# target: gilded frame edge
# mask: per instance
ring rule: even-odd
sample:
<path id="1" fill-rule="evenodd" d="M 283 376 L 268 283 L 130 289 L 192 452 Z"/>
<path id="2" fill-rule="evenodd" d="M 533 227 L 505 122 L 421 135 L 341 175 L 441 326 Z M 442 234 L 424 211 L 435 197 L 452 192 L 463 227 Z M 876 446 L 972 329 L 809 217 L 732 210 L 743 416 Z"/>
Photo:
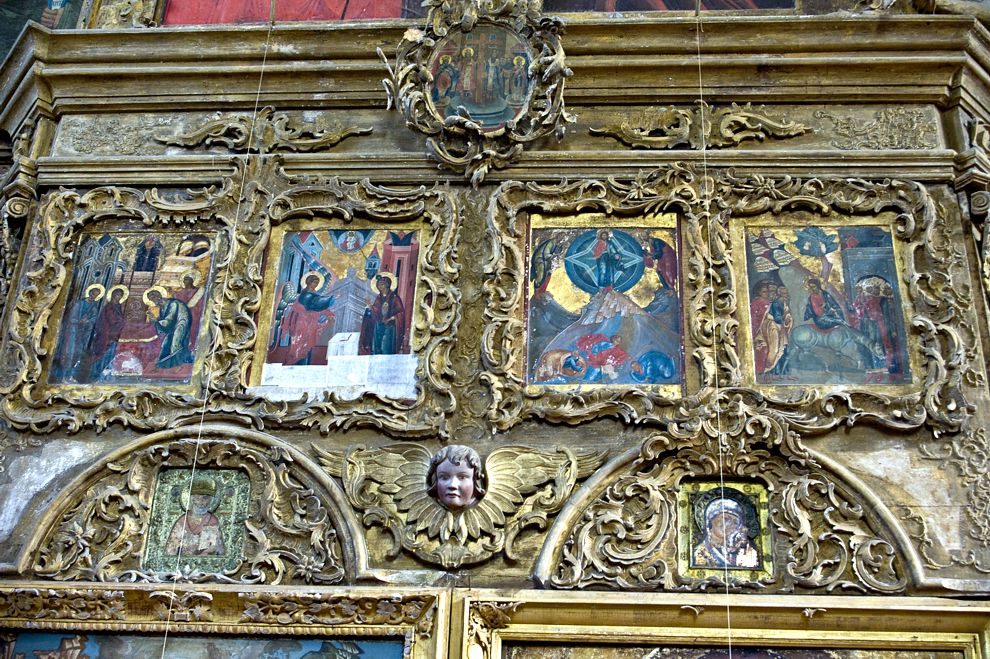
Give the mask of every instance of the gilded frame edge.
<path id="1" fill-rule="evenodd" d="M 47 433 L 64 426 L 72 433 L 90 425 L 100 431 L 115 422 L 144 429 L 167 425 L 202 405 L 203 393 L 221 386 L 226 376 L 222 367 L 204 367 L 221 346 L 233 341 L 232 323 L 224 322 L 224 293 L 229 279 L 243 277 L 248 272 L 243 250 L 237 250 L 238 225 L 230 200 L 232 185 L 228 179 L 223 186 L 192 190 L 178 186 L 166 190 L 108 186 L 80 189 L 60 188 L 45 194 L 35 213 L 23 248 L 20 278 L 14 282 L 17 292 L 14 304 L 10 306 L 2 341 L 4 379 L 10 383 L 0 388 L 0 413 L 12 427 Z M 90 386 L 52 384 L 46 380 L 59 332 L 46 326 L 56 314 L 66 312 L 66 299 L 76 244 L 89 226 L 107 226 L 108 234 L 120 229 L 135 232 L 172 229 L 181 232 L 199 229 L 215 235 L 217 247 L 213 261 L 213 286 L 203 314 L 208 336 L 199 371 L 195 369 L 188 383 L 153 387 L 106 385 L 94 396 Z"/>
<path id="2" fill-rule="evenodd" d="M 984 605 L 932 598 L 881 598 L 861 596 L 785 596 L 686 594 L 671 595 L 639 593 L 634 603 L 623 593 L 575 593 L 473 590 L 456 594 L 453 603 L 452 657 L 463 659 L 501 659 L 506 642 L 545 641 L 611 645 L 668 642 L 684 646 L 707 647 L 732 640 L 733 646 L 874 649 L 954 650 L 967 659 L 985 659 L 990 651 L 988 632 L 990 609 Z M 939 632 L 948 618 L 952 631 Z M 726 620 L 731 614 L 731 628 Z"/>
<path id="3" fill-rule="evenodd" d="M 7 631 L 31 630 L 141 632 L 164 632 L 184 634 L 266 635 L 401 638 L 404 646 L 403 656 L 412 659 L 432 659 L 446 654 L 450 609 L 450 593 L 444 589 L 358 587 L 289 589 L 269 587 L 233 587 L 214 584 L 138 586 L 131 584 L 0 582 L 0 612 L 4 612 L 2 628 Z M 325 605 L 330 611 L 321 618 L 318 607 Z"/>

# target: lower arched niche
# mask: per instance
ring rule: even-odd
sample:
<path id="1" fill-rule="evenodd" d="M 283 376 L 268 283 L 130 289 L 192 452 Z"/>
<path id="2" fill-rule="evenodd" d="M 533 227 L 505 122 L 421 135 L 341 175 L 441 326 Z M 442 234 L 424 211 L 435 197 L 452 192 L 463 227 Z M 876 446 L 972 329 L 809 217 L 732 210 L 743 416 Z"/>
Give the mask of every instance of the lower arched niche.
<path id="1" fill-rule="evenodd" d="M 104 457 L 66 487 L 43 517 L 21 556 L 19 571 L 26 576 L 63 581 L 122 581 L 141 582 L 178 581 L 266 584 L 332 584 L 353 580 L 367 564 L 363 538 L 339 487 L 301 452 L 271 435 L 223 423 L 209 423 L 153 433 Z"/>
<path id="2" fill-rule="evenodd" d="M 532 577 L 546 588 L 690 591 L 720 591 L 895 594 L 923 584 L 919 557 L 896 520 L 858 480 L 824 462 L 806 448 L 784 419 L 739 402 L 724 401 L 719 410 L 702 423 L 671 427 L 648 437 L 641 446 L 614 458 L 576 493 L 551 528 Z"/>

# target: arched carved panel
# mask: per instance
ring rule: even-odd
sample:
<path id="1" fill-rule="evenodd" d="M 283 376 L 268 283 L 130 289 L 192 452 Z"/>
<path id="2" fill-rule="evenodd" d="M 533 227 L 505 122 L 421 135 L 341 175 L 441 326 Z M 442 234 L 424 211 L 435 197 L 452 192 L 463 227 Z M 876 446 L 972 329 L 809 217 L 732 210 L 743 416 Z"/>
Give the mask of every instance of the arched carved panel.
<path id="1" fill-rule="evenodd" d="M 547 587 L 570 589 L 594 588 L 679 591 L 718 590 L 819 593 L 846 592 L 893 594 L 903 592 L 917 577 L 917 558 L 891 515 L 880 510 L 842 478 L 822 467 L 802 445 L 785 421 L 762 405 L 733 394 L 722 394 L 692 426 L 675 426 L 649 437 L 641 446 L 615 459 L 579 491 L 556 522 L 538 561 L 535 578 Z M 726 511 L 735 513 L 738 534 L 714 542 L 715 516 Z"/>
<path id="2" fill-rule="evenodd" d="M 364 565 L 364 546 L 340 490 L 301 453 L 274 438 L 233 426 L 209 424 L 162 432 L 120 449 L 84 472 L 57 497 L 22 556 L 20 571 L 37 578 L 65 581 L 153 582 L 172 581 L 259 584 L 335 584 L 353 577 Z"/>

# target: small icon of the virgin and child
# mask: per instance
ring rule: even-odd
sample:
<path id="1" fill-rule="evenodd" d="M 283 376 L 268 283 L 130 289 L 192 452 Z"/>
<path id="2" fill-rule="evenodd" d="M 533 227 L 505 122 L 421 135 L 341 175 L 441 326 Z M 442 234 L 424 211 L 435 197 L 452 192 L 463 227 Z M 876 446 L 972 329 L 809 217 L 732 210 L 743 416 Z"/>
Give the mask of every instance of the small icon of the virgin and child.
<path id="1" fill-rule="evenodd" d="M 224 489 L 218 489 L 215 481 L 207 476 L 196 476 L 187 490 L 176 486 L 179 491 L 172 494 L 178 496 L 184 511 L 173 523 L 165 547 L 165 554 L 171 556 L 222 556 L 225 552 L 225 547 L 220 520 L 215 513 L 222 500 Z"/>

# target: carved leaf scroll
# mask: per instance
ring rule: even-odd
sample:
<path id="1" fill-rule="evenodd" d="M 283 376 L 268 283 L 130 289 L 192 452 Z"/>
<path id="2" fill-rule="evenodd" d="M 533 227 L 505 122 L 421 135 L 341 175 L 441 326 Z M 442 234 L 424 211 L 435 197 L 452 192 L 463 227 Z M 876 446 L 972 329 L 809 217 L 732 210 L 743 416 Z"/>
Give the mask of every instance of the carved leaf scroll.
<path id="1" fill-rule="evenodd" d="M 700 101 L 697 108 L 688 109 L 673 107 L 648 109 L 635 118 L 623 121 L 616 125 L 589 129 L 592 135 L 610 136 L 633 148 L 656 149 L 672 149 L 685 146 L 695 149 L 732 147 L 749 140 L 785 139 L 802 135 L 811 131 L 808 126 L 776 116 L 762 106 L 754 108 L 750 102 L 743 106 L 734 103 L 729 107 L 717 108 Z"/>
<path id="2" fill-rule="evenodd" d="M 167 145 L 191 148 L 204 147 L 208 148 L 222 147 L 236 153 L 251 152 L 262 154 L 285 152 L 314 152 L 330 149 L 349 137 L 372 134 L 373 128 L 344 127 L 339 125 L 333 128 L 299 125 L 286 113 L 278 111 L 267 105 L 255 114 L 244 113 L 220 115 L 187 133 L 174 136 L 159 136 L 154 139 Z"/>
<path id="3" fill-rule="evenodd" d="M 330 513 L 312 480 L 294 466 L 293 458 L 282 447 L 252 448 L 242 442 L 204 437 L 151 446 L 130 454 L 123 461 L 108 464 L 106 470 L 84 491 L 75 493 L 76 503 L 70 502 L 55 527 L 47 531 L 39 546 L 33 571 L 36 576 L 56 580 L 169 582 L 174 581 L 267 584 L 292 583 L 327 584 L 343 580 L 342 550 Z M 164 468 L 192 467 L 194 463 L 200 468 L 238 469 L 248 474 L 252 502 L 247 519 L 241 521 L 245 538 L 242 556 L 234 567 L 217 573 L 203 572 L 194 560 L 176 561 L 176 572 L 151 572 L 140 563 L 149 529 L 157 472 Z"/>
<path id="4" fill-rule="evenodd" d="M 895 543 L 849 487 L 827 473 L 809 456 L 785 421 L 757 399 L 725 392 L 703 408 L 697 423 L 673 424 L 668 432 L 655 434 L 644 442 L 638 455 L 610 478 L 568 531 L 548 583 L 559 588 L 605 587 L 619 589 L 690 591 L 712 589 L 756 589 L 772 592 L 822 592 L 845 591 L 889 594 L 903 591 L 907 585 L 904 563 Z M 700 578 L 678 573 L 678 536 L 688 530 L 678 527 L 676 492 L 690 479 L 717 481 L 722 478 L 748 479 L 765 485 L 770 493 L 769 514 L 775 541 L 773 576 L 754 580 L 728 569 L 722 576 Z"/>

